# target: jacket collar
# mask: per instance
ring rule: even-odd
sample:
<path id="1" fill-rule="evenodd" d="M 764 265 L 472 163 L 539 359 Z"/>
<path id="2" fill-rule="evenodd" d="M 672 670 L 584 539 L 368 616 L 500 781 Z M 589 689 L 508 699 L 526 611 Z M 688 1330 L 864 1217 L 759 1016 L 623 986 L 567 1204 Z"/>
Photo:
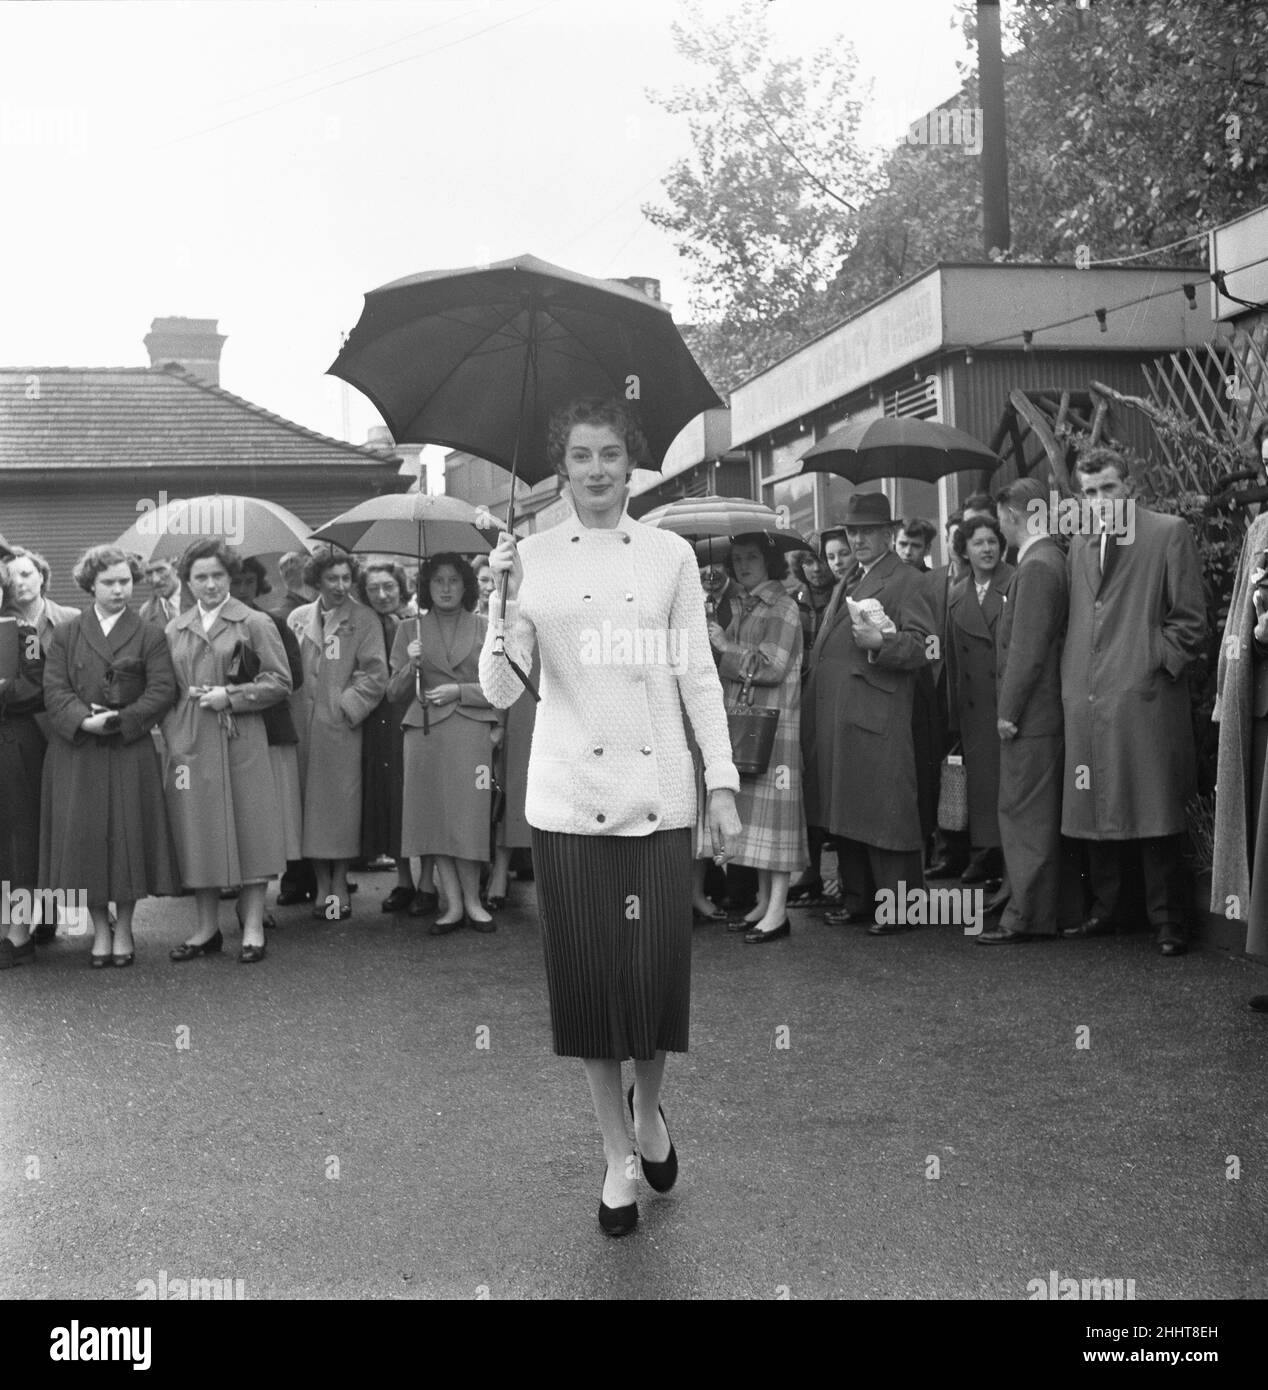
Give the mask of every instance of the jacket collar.
<path id="1" fill-rule="evenodd" d="M 240 601 L 230 596 L 220 610 L 210 630 L 204 633 L 200 606 L 196 603 L 190 608 L 181 613 L 175 621 L 176 629 L 191 632 L 210 641 L 229 623 L 241 623 L 246 621 L 251 611 Z"/>
<path id="2" fill-rule="evenodd" d="M 430 659 L 438 667 L 458 680 L 458 669 L 467 658 L 476 644 L 479 627 L 477 615 L 464 609 L 460 611 L 454 630 L 455 634 L 451 656 L 447 657 L 441 633 L 440 622 L 432 609 L 420 618 L 420 636 L 428 645 Z"/>
<path id="3" fill-rule="evenodd" d="M 557 529 L 566 537 L 588 534 L 604 534 L 603 530 L 585 526 L 580 520 L 569 497 L 571 512 L 567 520 L 561 523 Z M 628 514 L 628 499 L 614 530 L 633 536 L 640 525 Z"/>
<path id="4" fill-rule="evenodd" d="M 103 632 L 94 605 L 90 604 L 81 617 L 81 630 L 88 645 L 109 663 L 113 663 L 115 655 L 141 625 L 141 619 L 130 609 L 125 608 L 107 635 Z"/>

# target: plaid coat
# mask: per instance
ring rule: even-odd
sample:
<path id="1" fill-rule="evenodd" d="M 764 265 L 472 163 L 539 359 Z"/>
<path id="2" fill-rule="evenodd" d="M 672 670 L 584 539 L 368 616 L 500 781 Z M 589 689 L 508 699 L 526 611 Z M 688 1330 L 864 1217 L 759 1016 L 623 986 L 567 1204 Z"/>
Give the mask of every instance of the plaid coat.
<path id="1" fill-rule="evenodd" d="M 749 867 L 796 873 L 809 863 L 802 793 L 802 768 L 800 736 L 801 665 L 803 641 L 801 617 L 797 602 L 776 579 L 760 583 L 747 598 L 737 595 L 732 600 L 733 616 L 726 630 L 730 645 L 719 657 L 719 673 L 728 710 L 734 705 L 741 691 L 746 664 L 757 654 L 764 659 L 753 681 L 753 708 L 777 708 L 780 712 L 767 771 L 758 777 L 741 777 L 736 805 L 744 833 L 740 851 L 732 862 Z M 713 851 L 703 812 L 704 796 L 698 797 L 697 857 L 711 858 Z"/>

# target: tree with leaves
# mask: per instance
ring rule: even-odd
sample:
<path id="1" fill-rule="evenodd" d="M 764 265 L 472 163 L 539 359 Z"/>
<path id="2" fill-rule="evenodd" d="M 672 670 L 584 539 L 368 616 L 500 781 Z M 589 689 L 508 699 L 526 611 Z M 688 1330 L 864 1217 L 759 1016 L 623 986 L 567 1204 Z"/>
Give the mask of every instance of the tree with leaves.
<path id="1" fill-rule="evenodd" d="M 899 145 L 875 171 L 857 144 L 856 62 L 845 40 L 827 46 L 814 59 L 782 62 L 771 56 L 759 7 L 749 2 L 729 25 L 704 26 L 697 16 L 674 28 L 678 49 L 712 74 L 697 90 L 675 94 L 667 109 L 689 112 L 696 158 L 675 168 L 665 186 L 672 207 L 646 214 L 679 237 L 698 288 L 694 345 L 710 377 L 725 390 L 939 260 L 982 260 L 980 162 L 958 146 Z M 1012 236 L 1007 260 L 1074 262 L 1080 250 L 1093 263 L 1155 251 L 1168 263 L 1205 264 L 1202 244 L 1171 245 L 1268 201 L 1268 7 L 1256 0 L 1180 6 L 1169 0 L 1095 0 L 1086 11 L 1064 0 L 1038 0 L 1004 7 L 1005 88 Z M 976 73 L 967 70 L 955 105 L 978 107 Z M 960 23 L 975 46 L 976 5 L 960 0 Z M 859 207 L 851 213 L 833 194 Z"/>
<path id="2" fill-rule="evenodd" d="M 855 234 L 854 210 L 871 191 L 871 167 L 855 141 L 863 103 L 855 90 L 857 63 L 848 42 L 807 59 L 775 56 L 762 0 L 746 0 L 732 16 L 710 24 L 697 4 L 688 0 L 683 21 L 672 26 L 676 49 L 707 74 L 700 82 L 648 97 L 672 113 L 687 115 L 694 149 L 692 157 L 676 163 L 664 183 L 669 206 L 643 206 L 644 216 L 671 235 L 690 266 L 696 324 L 693 346 L 714 383 L 726 389 L 839 318 L 833 281 Z"/>

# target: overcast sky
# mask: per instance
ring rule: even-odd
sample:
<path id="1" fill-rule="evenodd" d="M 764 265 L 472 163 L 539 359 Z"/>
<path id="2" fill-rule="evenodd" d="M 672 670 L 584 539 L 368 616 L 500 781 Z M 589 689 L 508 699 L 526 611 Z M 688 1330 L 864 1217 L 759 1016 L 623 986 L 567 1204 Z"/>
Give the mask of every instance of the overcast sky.
<path id="1" fill-rule="evenodd" d="M 694 72 L 673 50 L 670 26 L 682 12 L 675 0 L 454 0 L 197 3 L 0 2 L 0 366 L 145 366 L 143 338 L 155 316 L 216 317 L 225 335 L 221 385 L 279 414 L 340 437 L 349 394 L 350 437 L 360 443 L 379 416 L 359 394 L 324 375 L 371 287 L 419 270 L 469 265 L 527 251 L 588 275 L 654 275 L 681 320 L 690 316 L 684 269 L 670 241 L 642 218 L 640 203 L 660 198 L 660 179 L 689 147 L 685 117 L 671 117 L 647 100 L 644 89 L 686 81 Z M 865 76 L 876 80 L 870 130 L 890 132 L 955 91 L 963 45 L 947 0 L 771 0 L 771 24 L 782 49 L 805 53 L 844 31 L 856 45 Z"/>

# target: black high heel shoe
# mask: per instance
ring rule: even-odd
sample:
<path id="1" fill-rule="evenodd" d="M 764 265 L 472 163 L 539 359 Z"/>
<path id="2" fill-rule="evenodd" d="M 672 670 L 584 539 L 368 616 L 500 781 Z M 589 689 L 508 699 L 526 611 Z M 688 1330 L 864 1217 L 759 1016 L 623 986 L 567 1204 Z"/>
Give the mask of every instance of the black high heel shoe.
<path id="1" fill-rule="evenodd" d="M 197 944 L 185 943 L 169 951 L 169 958 L 175 962 L 187 961 L 202 956 L 220 952 L 223 945 L 223 940 L 221 932 L 218 928 L 214 935 L 206 942 Z"/>
<path id="2" fill-rule="evenodd" d="M 634 1230 L 638 1221 L 638 1210 L 637 1201 L 618 1207 L 609 1207 L 601 1197 L 598 1216 L 600 1227 L 607 1236 L 620 1237 L 626 1235 Z M 607 1171 L 605 1167 L 604 1180 L 606 1184 Z"/>
<path id="3" fill-rule="evenodd" d="M 653 1162 L 640 1153 L 643 1173 L 651 1187 L 659 1193 L 669 1192 L 675 1184 L 678 1173 L 678 1162 L 674 1145 L 667 1126 L 662 1108 L 658 1106 L 659 1114 L 666 1127 L 666 1132 L 670 1139 L 670 1150 L 666 1159 L 660 1162 Z M 632 1083 L 626 1096 L 632 1123 L 634 1119 L 633 1096 L 635 1087 Z"/>

